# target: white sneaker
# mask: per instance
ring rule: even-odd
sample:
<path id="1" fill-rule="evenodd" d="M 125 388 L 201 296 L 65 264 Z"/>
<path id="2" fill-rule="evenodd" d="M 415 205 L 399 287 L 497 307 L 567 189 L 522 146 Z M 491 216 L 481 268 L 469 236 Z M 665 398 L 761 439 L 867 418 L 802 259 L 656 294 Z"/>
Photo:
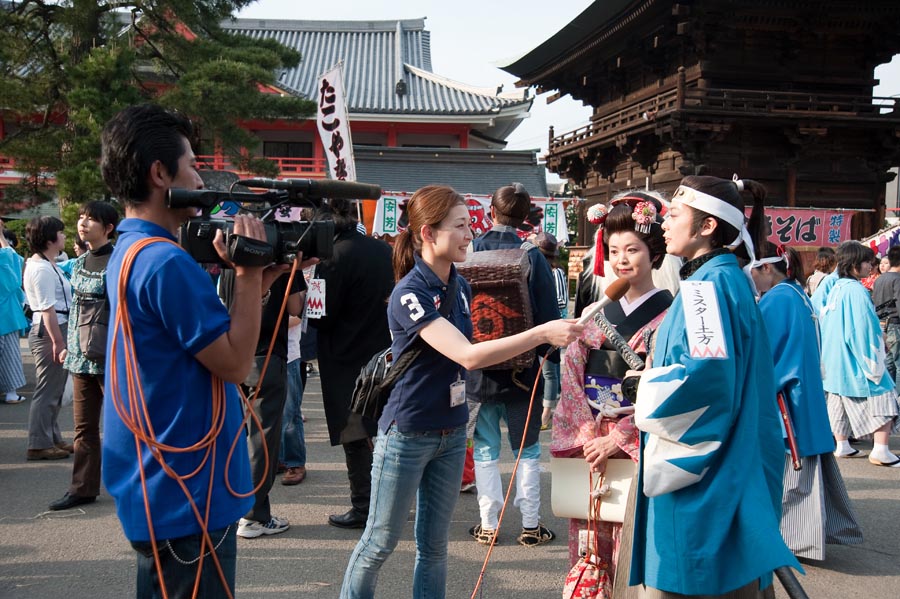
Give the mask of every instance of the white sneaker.
<path id="1" fill-rule="evenodd" d="M 289 522 L 285 519 L 272 516 L 267 523 L 263 523 L 242 518 L 240 519 L 238 529 L 236 535 L 245 538 L 255 538 L 264 535 L 272 535 L 281 533 L 287 531 L 290 526 Z"/>

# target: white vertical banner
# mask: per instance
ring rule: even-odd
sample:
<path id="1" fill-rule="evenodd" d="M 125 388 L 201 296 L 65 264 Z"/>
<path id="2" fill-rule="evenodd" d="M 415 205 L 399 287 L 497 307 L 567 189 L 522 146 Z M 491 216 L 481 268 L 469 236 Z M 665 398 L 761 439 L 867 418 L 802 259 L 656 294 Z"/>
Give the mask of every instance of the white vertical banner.
<path id="1" fill-rule="evenodd" d="M 356 175 L 349 121 L 347 116 L 346 101 L 342 77 L 343 60 L 318 78 L 318 100 L 317 123 L 320 136 L 328 161 L 331 177 L 338 180 L 356 181 Z"/>

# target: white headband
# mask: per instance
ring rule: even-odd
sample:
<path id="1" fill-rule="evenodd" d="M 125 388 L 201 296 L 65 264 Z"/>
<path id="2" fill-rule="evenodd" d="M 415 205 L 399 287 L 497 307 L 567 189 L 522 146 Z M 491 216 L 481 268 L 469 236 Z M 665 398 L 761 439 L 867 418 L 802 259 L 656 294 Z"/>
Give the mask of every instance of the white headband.
<path id="1" fill-rule="evenodd" d="M 784 261 L 789 268 L 789 261 L 786 254 L 783 256 L 776 256 L 758 259 L 754 261 L 750 264 L 750 268 L 758 268 L 765 264 L 773 264 L 779 262 Z"/>
<path id="2" fill-rule="evenodd" d="M 765 258 L 761 258 L 753 261 L 750 265 L 751 268 L 758 268 L 765 264 L 772 264 L 784 261 L 787 270 L 791 268 L 789 255 L 786 251 L 783 246 L 778 246 L 778 251 L 783 252 L 781 255 L 772 256 Z"/>
<path id="3" fill-rule="evenodd" d="M 745 225 L 745 217 L 743 212 L 736 207 L 714 196 L 683 186 L 679 186 L 672 197 L 672 201 L 678 201 L 693 208 L 722 219 L 740 232 L 738 236 L 729 246 L 734 247 L 743 243 L 747 250 L 751 262 L 756 261 L 752 239 Z"/>

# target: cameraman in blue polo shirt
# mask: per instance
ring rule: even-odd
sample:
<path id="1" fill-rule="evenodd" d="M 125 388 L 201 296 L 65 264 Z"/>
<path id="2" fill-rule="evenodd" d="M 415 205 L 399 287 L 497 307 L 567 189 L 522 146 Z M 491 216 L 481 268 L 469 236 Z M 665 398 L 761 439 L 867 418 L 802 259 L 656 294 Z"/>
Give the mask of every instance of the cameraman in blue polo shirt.
<path id="1" fill-rule="evenodd" d="M 235 267 L 234 300 L 230 314 L 220 301 L 210 279 L 193 258 L 175 243 L 179 226 L 197 212 L 193 209 L 170 209 L 165 203 L 169 188 L 201 189 L 202 184 L 190 142 L 193 132 L 189 119 L 152 104 L 126 108 L 110 120 L 103 129 L 101 167 L 105 183 L 124 206 L 126 218 L 118 225 L 119 241 L 110 258 L 107 274 L 112 328 L 108 343 L 104 409 L 103 480 L 115 502 L 124 533 L 137 553 L 137 598 L 160 597 L 163 585 L 171 597 L 191 597 L 200 567 L 198 598 L 234 596 L 237 521 L 254 504 L 241 402 L 236 387 L 250 372 L 260 328 L 262 298 L 274 279 L 288 267 Z M 264 241 L 263 225 L 256 217 L 236 216 L 234 233 Z M 161 239 L 138 252 L 128 272 L 123 262 L 133 244 L 152 237 Z M 126 336 L 117 318 L 121 301 L 132 332 Z M 214 244 L 221 258 L 227 262 L 222 235 L 219 231 Z M 122 294 L 120 276 L 126 277 Z"/>

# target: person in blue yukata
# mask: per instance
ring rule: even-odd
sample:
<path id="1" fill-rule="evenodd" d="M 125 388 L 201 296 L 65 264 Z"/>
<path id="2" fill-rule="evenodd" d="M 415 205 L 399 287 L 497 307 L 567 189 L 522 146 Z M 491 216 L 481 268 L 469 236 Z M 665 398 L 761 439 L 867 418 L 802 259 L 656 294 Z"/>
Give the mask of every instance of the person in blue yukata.
<path id="1" fill-rule="evenodd" d="M 655 337 L 652 366 L 640 374 L 634 423 L 642 431 L 630 581 L 630 585 L 641 585 L 637 596 L 654 599 L 687 596 L 740 598 L 773 597 L 772 572 L 781 566 L 801 567 L 784 542 L 779 531 L 784 453 L 776 401 L 773 364 L 766 330 L 749 281 L 739 265 L 738 257 L 753 260 L 753 242 L 744 224 L 744 204 L 739 191 L 747 187 L 756 196 L 766 193 L 759 183 L 698 176 L 685 177 L 673 196 L 664 230 L 667 252 L 687 259 L 681 270 L 681 288 Z"/>
<path id="2" fill-rule="evenodd" d="M 827 394 L 828 411 L 832 432 L 836 441 L 835 456 L 841 458 L 863 457 L 861 451 L 850 446 L 850 435 L 859 440 L 873 439 L 873 447 L 867 458 L 872 465 L 900 468 L 900 458 L 889 449 L 889 437 L 900 430 L 900 412 L 894 380 L 886 369 L 884 336 L 871 298 L 860 282 L 872 270 L 873 250 L 856 241 L 842 243 L 837 250 L 837 278 L 826 297 L 820 316 L 823 338 L 829 341 L 823 345 L 822 360 L 824 367 L 823 387 Z"/>
<path id="3" fill-rule="evenodd" d="M 123 531 L 137 553 L 136 598 L 145 599 L 160 597 L 164 586 L 170 596 L 216 598 L 234 595 L 237 521 L 254 504 L 241 402 L 236 385 L 245 379 L 252 366 L 261 320 L 261 302 L 273 280 L 288 267 L 235 267 L 234 301 L 230 315 L 219 299 L 207 273 L 175 241 L 179 225 L 197 213 L 193 208 L 168 208 L 166 201 L 169 188 L 201 189 L 202 183 L 190 142 L 193 132 L 189 119 L 151 104 L 125 108 L 106 124 L 102 133 L 101 170 L 107 186 L 125 207 L 125 218 L 118 226 L 119 239 L 107 267 L 111 319 L 126 318 L 133 330 L 129 340 L 117 325 L 108 337 L 104 404 L 103 481 L 114 499 Z M 265 241 L 262 222 L 250 216 L 236 216 L 234 234 Z M 150 425 L 158 442 L 183 451 L 150 449 L 150 440 L 136 440 L 136 428 Z M 158 239 L 138 252 L 129 270 L 122 263 L 132 246 L 149 238 Z M 213 243 L 221 259 L 230 265 L 220 230 Z M 133 389 L 126 378 L 138 384 L 142 396 L 132 397 Z"/>
<path id="4" fill-rule="evenodd" d="M 830 429 L 822 380 L 820 329 L 812 304 L 800 284 L 803 279 L 803 268 L 799 254 L 790 247 L 778 246 L 764 240 L 764 232 L 756 233 L 756 260 L 750 265 L 752 278 L 761 296 L 759 307 L 767 329 L 775 367 L 776 392 L 783 396 L 796 442 L 796 452 L 802 468 L 794 471 L 791 451 L 785 453 L 781 530 L 786 543 L 796 556 L 808 559 L 825 560 L 825 544 L 860 544 L 863 538 L 833 452 L 836 446 Z M 763 214 L 762 206 L 755 206 L 754 211 Z M 750 222 L 766 223 L 762 217 Z"/>
<path id="5" fill-rule="evenodd" d="M 396 546 L 416 498 L 415 523 L 416 557 L 411 596 L 417 599 L 442 599 L 446 594 L 447 550 L 450 522 L 458 495 L 465 455 L 468 412 L 465 394 L 466 371 L 502 362 L 540 344 L 564 346 L 575 340 L 583 328 L 572 321 L 558 319 L 516 335 L 472 345 L 471 290 L 452 263 L 465 261 L 472 235 L 465 200 L 449 186 L 429 186 L 416 191 L 407 204 L 408 228 L 398 236 L 394 246 L 393 263 L 396 285 L 389 300 L 388 317 L 393 340 L 391 347 L 395 360 L 420 340 L 426 345 L 392 389 L 380 419 L 373 457 L 371 498 L 365 530 L 348 562 L 340 595 L 341 599 L 366 599 L 374 597 L 379 570 Z M 446 317 L 440 313 L 442 303 Z"/>

